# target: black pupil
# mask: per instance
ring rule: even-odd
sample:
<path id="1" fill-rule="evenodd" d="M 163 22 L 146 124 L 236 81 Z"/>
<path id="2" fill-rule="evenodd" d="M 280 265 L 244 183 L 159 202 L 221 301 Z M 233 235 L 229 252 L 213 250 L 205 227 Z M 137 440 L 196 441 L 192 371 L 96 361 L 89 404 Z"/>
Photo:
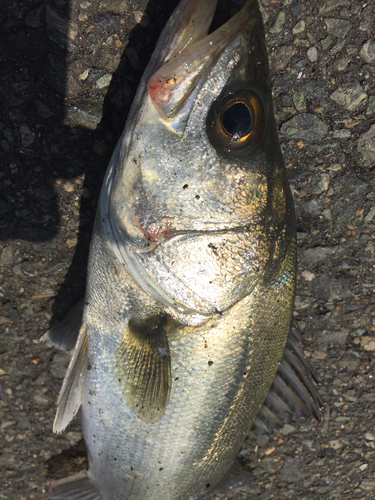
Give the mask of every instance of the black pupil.
<path id="1" fill-rule="evenodd" d="M 234 104 L 225 110 L 222 118 L 222 122 L 224 127 L 228 134 L 232 135 L 235 138 L 239 138 L 248 131 L 251 125 L 251 116 L 249 111 L 246 105 L 240 102 Z"/>

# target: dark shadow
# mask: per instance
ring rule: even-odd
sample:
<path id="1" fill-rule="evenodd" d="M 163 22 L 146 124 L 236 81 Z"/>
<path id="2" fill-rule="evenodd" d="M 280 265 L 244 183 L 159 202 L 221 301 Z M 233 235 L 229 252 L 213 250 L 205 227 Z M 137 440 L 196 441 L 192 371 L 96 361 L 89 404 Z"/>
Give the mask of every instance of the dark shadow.
<path id="1" fill-rule="evenodd" d="M 91 7 L 86 11 L 89 18 L 84 24 L 89 33 L 82 33 L 86 44 L 86 54 L 78 49 L 81 25 L 76 22 L 79 8 L 78 3 L 71 6 L 64 0 L 38 2 L 27 0 L 16 7 L 9 1 L 9 9 L 0 9 L 0 22 L 2 26 L 0 65 L 0 94 L 4 97 L 0 121 L 0 147 L 2 151 L 0 178 L 0 240 L 24 240 L 39 243 L 50 241 L 59 234 L 61 219 L 60 207 L 66 205 L 65 190 L 69 197 L 69 184 L 82 183 L 83 198 L 76 203 L 79 207 L 79 227 L 73 260 L 57 295 L 53 300 L 51 325 L 59 321 L 84 294 L 87 260 L 92 228 L 102 180 L 112 152 L 121 133 L 140 79 L 153 51 L 160 33 L 176 4 L 177 0 L 164 5 L 156 0 L 149 1 L 142 22 L 126 34 L 127 21 L 136 9 L 136 1 L 123 15 L 111 11 L 112 0 L 102 3 L 106 8 Z M 105 47 L 107 41 L 122 32 L 126 45 L 121 47 L 122 54 L 116 70 L 112 67 L 119 53 Z M 113 72 L 108 89 L 96 89 L 95 83 L 101 76 Z M 90 60 L 89 74 L 83 83 L 80 77 L 85 68 L 90 50 L 94 55 Z M 57 198 L 57 192 L 62 198 L 61 203 Z"/>
<path id="2" fill-rule="evenodd" d="M 78 443 L 71 447 L 62 451 L 60 454 L 51 456 L 46 462 L 46 467 L 50 476 L 55 478 L 64 477 L 72 472 L 72 467 L 75 473 L 88 468 L 86 448 L 82 438 Z"/>

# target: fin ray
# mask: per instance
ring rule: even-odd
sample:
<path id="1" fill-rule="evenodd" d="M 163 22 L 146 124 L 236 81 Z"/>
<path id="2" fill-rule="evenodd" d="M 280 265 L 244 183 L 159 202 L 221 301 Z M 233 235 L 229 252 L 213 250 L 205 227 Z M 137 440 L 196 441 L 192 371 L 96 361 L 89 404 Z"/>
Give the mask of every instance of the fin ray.
<path id="1" fill-rule="evenodd" d="M 158 315 L 139 322 L 130 320 L 124 333 L 116 355 L 115 368 L 119 382 L 123 391 L 124 398 L 140 420 L 147 422 L 154 422 L 159 420 L 163 414 L 169 399 L 171 384 L 171 361 L 168 342 L 166 334 L 166 315 Z"/>
<path id="2" fill-rule="evenodd" d="M 280 427 L 284 424 L 293 421 L 293 416 L 301 416 L 308 417 L 312 416 L 320 422 L 322 420 L 321 409 L 323 409 L 323 403 L 313 382 L 318 380 L 308 360 L 304 354 L 300 344 L 307 344 L 302 336 L 294 326 L 292 325 L 286 345 L 283 359 L 280 363 L 274 380 L 270 390 L 259 413 L 257 418 L 253 424 L 252 431 L 258 435 L 272 432 L 274 428 Z"/>
<path id="3" fill-rule="evenodd" d="M 47 486 L 47 490 L 49 490 L 51 498 L 58 500 L 103 500 L 103 499 L 95 484 L 90 477 L 87 471 L 84 471 L 54 482 Z"/>
<path id="4" fill-rule="evenodd" d="M 76 414 L 81 404 L 82 399 L 83 379 L 84 371 L 87 366 L 87 340 L 86 327 L 82 327 L 79 333 L 76 345 L 73 352 L 71 360 L 58 397 L 56 414 L 53 426 L 53 431 L 59 433 L 63 431 Z"/>
<path id="5" fill-rule="evenodd" d="M 53 346 L 61 350 L 66 350 L 71 351 L 74 349 L 78 336 L 82 321 L 84 305 L 85 305 L 85 299 L 83 298 L 71 309 L 64 319 L 55 325 L 44 334 L 39 340 L 39 342 L 46 342 L 48 346 L 52 347 Z"/>

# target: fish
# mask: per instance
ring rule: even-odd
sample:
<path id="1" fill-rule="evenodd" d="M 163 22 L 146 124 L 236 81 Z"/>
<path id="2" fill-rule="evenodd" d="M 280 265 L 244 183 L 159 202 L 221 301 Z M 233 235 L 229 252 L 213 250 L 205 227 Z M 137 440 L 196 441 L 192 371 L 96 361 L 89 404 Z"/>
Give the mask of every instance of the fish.
<path id="1" fill-rule="evenodd" d="M 293 203 L 275 123 L 263 23 L 257 0 L 247 0 L 238 12 L 217 29 L 209 32 L 218 0 L 181 0 L 165 27 L 141 81 L 121 137 L 115 149 L 103 183 L 90 249 L 86 294 L 67 320 L 46 333 L 43 340 L 71 352 L 71 359 L 58 399 L 53 431 L 62 432 L 81 408 L 81 423 L 88 454 L 89 470 L 49 484 L 51 498 L 73 500 L 188 500 L 208 498 L 225 481 L 236 476 L 236 456 L 249 432 L 263 433 L 283 423 L 294 414 L 321 418 L 322 402 L 316 390 L 316 377 L 301 348 L 301 336 L 292 322 L 296 277 L 296 223 Z"/>

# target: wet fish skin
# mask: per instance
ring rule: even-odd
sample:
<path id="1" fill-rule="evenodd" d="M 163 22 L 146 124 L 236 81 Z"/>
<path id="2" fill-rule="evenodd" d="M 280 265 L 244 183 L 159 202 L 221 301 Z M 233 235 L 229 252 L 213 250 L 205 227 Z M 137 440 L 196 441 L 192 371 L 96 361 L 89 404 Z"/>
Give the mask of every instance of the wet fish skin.
<path id="1" fill-rule="evenodd" d="M 161 37 L 135 99 L 125 130 L 112 158 L 103 187 L 92 240 L 82 326 L 60 397 L 55 429 L 61 432 L 81 405 L 82 425 L 90 465 L 88 475 L 52 486 L 56 498 L 81 498 L 91 492 L 94 498 L 108 500 L 188 500 L 206 497 L 230 468 L 265 399 L 281 360 L 291 324 L 295 285 L 296 253 L 294 209 L 275 126 L 262 22 L 256 1 L 248 1 L 240 15 L 219 35 L 206 35 L 216 2 L 209 2 L 209 13 L 202 2 L 183 1 Z M 237 149 L 238 141 L 224 142 L 213 124 L 231 98 L 243 93 L 253 107 L 252 123 L 260 125 L 254 140 Z M 181 35 L 181 22 L 188 9 L 206 18 L 197 33 L 192 25 L 182 23 L 188 36 Z M 195 65 L 187 77 L 181 69 L 188 60 Z M 81 495 L 73 497 L 72 488 Z"/>

